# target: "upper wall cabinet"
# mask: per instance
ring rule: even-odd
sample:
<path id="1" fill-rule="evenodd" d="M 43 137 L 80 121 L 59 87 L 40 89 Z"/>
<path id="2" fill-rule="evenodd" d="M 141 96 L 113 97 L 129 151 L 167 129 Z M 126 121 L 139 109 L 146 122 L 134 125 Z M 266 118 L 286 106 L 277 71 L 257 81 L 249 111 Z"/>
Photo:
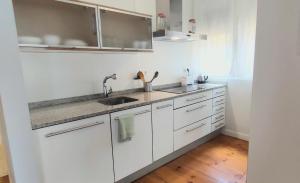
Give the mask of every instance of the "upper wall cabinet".
<path id="1" fill-rule="evenodd" d="M 104 8 L 100 8 L 100 13 L 101 43 L 101 47 L 105 49 L 112 49 L 135 50 L 147 50 L 152 49 L 152 34 L 151 17 L 142 16 L 134 14 L 122 13 L 121 11 Z"/>
<path id="2" fill-rule="evenodd" d="M 99 0 L 101 5 L 102 5 L 115 8 L 122 9 L 122 10 L 135 11 L 134 0 Z"/>
<path id="3" fill-rule="evenodd" d="M 152 50 L 152 20 L 150 15 L 121 10 L 120 9 L 134 10 L 135 4 L 135 0 L 117 0 L 113 1 L 105 0 L 86 0 L 82 3 L 68 0 L 13 0 L 19 41 L 20 46 L 25 47 L 39 47 L 51 49 L 81 49 L 98 50 L 102 49 L 109 50 L 146 51 Z M 140 10 L 147 11 L 138 2 Z M 103 6 L 103 4 L 116 7 L 114 9 Z M 93 4 L 91 3 L 102 3 L 101 5 Z M 128 5 L 127 9 L 124 5 Z"/>
<path id="4" fill-rule="evenodd" d="M 97 25 L 97 20 L 96 16 L 97 12 L 97 6 L 87 5 L 79 3 L 65 2 L 50 0 L 13 0 L 19 41 L 22 46 L 27 45 L 45 47 L 64 47 L 68 48 L 79 47 L 99 48 Z"/>

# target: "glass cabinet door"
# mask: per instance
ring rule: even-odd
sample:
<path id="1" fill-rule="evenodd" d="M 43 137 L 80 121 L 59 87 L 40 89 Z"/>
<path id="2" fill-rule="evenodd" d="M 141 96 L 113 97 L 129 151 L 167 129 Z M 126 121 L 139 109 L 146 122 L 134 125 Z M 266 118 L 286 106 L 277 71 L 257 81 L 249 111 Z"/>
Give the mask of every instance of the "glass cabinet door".
<path id="1" fill-rule="evenodd" d="M 152 24 L 151 17 L 145 17 L 133 14 L 120 12 L 116 10 L 112 10 L 108 9 L 100 8 L 100 22 L 101 44 L 101 48 L 106 49 L 144 50 L 152 50 Z"/>
<path id="2" fill-rule="evenodd" d="M 19 41 L 20 45 L 43 45 L 47 47 L 92 47 L 99 48 L 97 21 L 97 6 L 92 6 L 80 3 L 69 1 L 41 0 L 13 0 L 15 12 Z"/>

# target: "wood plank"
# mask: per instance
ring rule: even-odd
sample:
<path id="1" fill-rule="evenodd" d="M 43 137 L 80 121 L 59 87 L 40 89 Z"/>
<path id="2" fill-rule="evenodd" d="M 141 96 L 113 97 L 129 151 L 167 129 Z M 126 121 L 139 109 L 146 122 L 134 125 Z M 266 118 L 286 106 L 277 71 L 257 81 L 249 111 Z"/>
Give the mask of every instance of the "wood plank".
<path id="1" fill-rule="evenodd" d="M 227 136 L 221 135 L 180 157 L 136 181 L 136 183 L 245 183 L 246 181 L 248 150 L 248 142 Z"/>

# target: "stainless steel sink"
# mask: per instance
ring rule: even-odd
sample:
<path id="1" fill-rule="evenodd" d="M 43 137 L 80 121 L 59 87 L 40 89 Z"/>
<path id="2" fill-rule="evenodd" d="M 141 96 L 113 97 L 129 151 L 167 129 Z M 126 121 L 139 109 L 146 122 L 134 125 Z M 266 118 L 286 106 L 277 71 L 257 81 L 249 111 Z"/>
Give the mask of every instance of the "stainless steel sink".
<path id="1" fill-rule="evenodd" d="M 99 100 L 98 102 L 105 105 L 117 105 L 129 103 L 134 102 L 139 100 L 137 99 L 126 97 L 114 97 L 116 98 L 111 98 Z"/>

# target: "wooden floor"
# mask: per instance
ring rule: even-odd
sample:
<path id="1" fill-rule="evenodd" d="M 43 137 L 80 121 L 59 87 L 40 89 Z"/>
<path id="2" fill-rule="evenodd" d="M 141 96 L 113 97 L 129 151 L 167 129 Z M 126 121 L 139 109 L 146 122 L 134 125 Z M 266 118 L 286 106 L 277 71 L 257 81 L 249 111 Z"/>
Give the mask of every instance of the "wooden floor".
<path id="1" fill-rule="evenodd" d="M 8 176 L 3 176 L 5 177 L 0 177 L 0 183 L 9 183 L 9 180 Z"/>
<path id="2" fill-rule="evenodd" d="M 248 142 L 222 135 L 205 144 L 204 144 L 188 153 L 171 162 L 147 175 L 136 181 L 136 183 L 245 183 L 246 181 L 247 160 L 248 154 Z"/>

